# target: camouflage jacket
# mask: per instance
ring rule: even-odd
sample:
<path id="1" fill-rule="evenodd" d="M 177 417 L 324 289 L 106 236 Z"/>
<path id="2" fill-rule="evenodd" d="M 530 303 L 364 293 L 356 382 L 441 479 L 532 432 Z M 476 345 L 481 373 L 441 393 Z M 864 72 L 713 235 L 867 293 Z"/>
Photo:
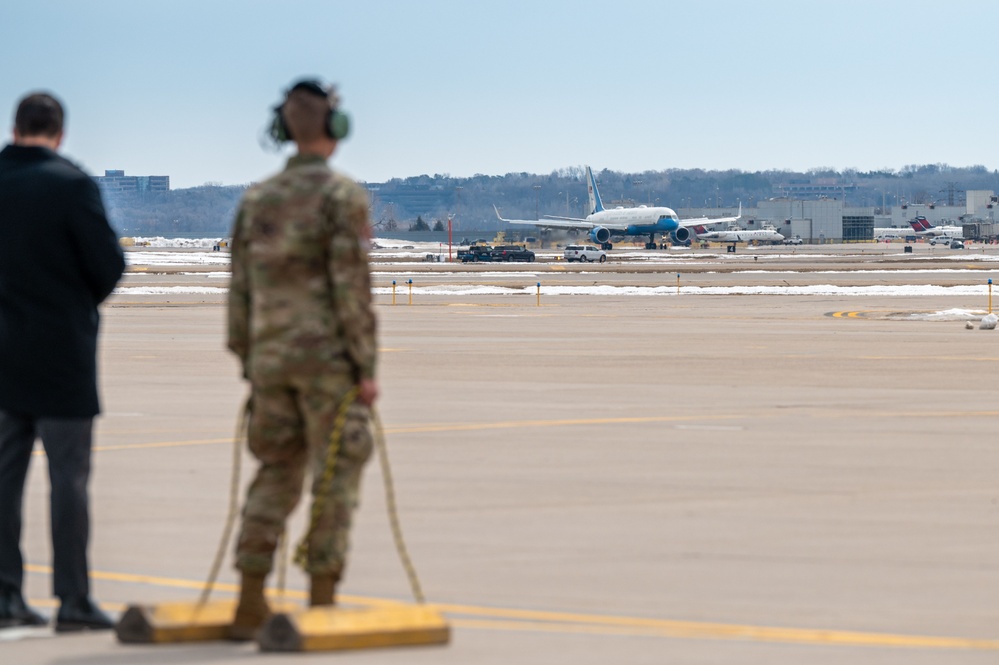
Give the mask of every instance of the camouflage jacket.
<path id="1" fill-rule="evenodd" d="M 321 156 L 292 156 L 283 172 L 249 189 L 243 197 L 232 231 L 231 260 L 232 271 L 228 311 L 228 347 L 241 358 L 246 378 L 266 382 L 288 376 L 352 371 L 356 379 L 374 378 L 376 361 L 376 322 L 371 301 L 371 279 L 366 244 L 369 237 L 367 196 L 362 188 L 349 179 L 332 171 Z"/>

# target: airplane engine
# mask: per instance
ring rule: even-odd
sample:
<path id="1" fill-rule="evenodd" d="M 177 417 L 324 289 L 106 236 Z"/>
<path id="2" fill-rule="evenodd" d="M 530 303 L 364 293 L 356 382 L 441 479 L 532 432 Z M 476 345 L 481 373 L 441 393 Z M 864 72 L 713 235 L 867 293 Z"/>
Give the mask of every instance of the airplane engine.
<path id="1" fill-rule="evenodd" d="M 594 227 L 589 233 L 589 238 L 593 242 L 601 245 L 608 242 L 610 238 L 610 232 L 608 229 L 601 227 Z"/>
<path id="2" fill-rule="evenodd" d="M 691 233 L 686 227 L 678 227 L 677 229 L 671 232 L 671 238 L 674 244 L 686 244 L 690 242 Z"/>

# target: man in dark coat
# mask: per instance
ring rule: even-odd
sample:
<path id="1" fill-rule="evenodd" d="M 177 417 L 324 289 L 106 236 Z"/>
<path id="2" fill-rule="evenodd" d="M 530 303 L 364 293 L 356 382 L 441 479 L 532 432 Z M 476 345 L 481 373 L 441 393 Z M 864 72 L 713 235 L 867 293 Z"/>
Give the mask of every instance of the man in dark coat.
<path id="1" fill-rule="evenodd" d="M 28 607 L 22 597 L 23 563 L 20 547 L 23 489 L 35 438 L 40 438 L 48 458 L 53 559 L 53 590 L 61 602 L 54 625 L 58 632 L 109 628 L 113 625 L 90 598 L 87 553 L 89 534 L 88 490 L 93 419 L 99 412 L 96 353 L 99 322 L 98 305 L 110 294 L 125 268 L 119 243 L 106 218 L 99 190 L 92 179 L 56 152 L 63 138 L 63 107 L 53 96 L 43 93 L 26 95 L 16 110 L 13 143 L 0 151 L 0 626 L 42 625 L 47 621 Z"/>

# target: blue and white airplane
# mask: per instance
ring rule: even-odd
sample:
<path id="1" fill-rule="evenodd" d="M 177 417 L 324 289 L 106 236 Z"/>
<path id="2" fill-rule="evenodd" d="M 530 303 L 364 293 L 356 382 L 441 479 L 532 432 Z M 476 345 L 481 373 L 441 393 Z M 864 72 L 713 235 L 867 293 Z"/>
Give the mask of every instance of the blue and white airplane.
<path id="1" fill-rule="evenodd" d="M 703 218 L 680 220 L 673 209 L 666 207 L 648 207 L 644 205 L 633 208 L 618 207 L 608 210 L 603 207 L 591 168 L 587 165 L 586 170 L 590 213 L 584 218 L 546 216 L 539 220 L 515 220 L 502 218 L 494 205 L 497 216 L 501 221 L 513 224 L 532 225 L 542 228 L 573 229 L 586 230 L 591 241 L 600 245 L 604 249 L 612 249 L 611 236 L 648 236 L 647 249 L 657 248 L 656 235 L 669 236 L 674 244 L 687 244 L 693 236 L 691 227 L 734 222 L 741 218 L 741 202 L 737 216 L 721 218 Z"/>

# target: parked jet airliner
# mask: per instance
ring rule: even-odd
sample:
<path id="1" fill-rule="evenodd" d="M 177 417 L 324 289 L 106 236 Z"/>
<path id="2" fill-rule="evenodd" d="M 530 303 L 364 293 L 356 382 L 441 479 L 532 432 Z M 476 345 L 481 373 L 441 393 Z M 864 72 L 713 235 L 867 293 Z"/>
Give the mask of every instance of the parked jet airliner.
<path id="1" fill-rule="evenodd" d="M 734 243 L 755 241 L 759 243 L 778 243 L 784 241 L 784 235 L 780 234 L 773 226 L 767 226 L 756 230 L 747 230 L 738 228 L 734 228 L 724 231 L 714 231 L 698 234 L 696 239 L 701 240 L 735 244 Z"/>
<path id="2" fill-rule="evenodd" d="M 604 249 L 611 249 L 610 236 L 648 236 L 647 249 L 656 249 L 656 235 L 669 236 L 675 244 L 686 244 L 692 237 L 690 227 L 734 222 L 741 218 L 741 203 L 738 216 L 722 218 L 703 218 L 680 220 L 672 208 L 639 206 L 634 208 L 620 207 L 608 210 L 603 207 L 591 168 L 587 165 L 586 174 L 590 213 L 584 218 L 547 216 L 539 220 L 523 220 L 503 219 L 495 206 L 497 217 L 502 221 L 513 224 L 532 225 L 542 228 L 575 229 L 586 230 L 592 242 L 600 244 Z"/>
<path id="3" fill-rule="evenodd" d="M 875 227 L 873 230 L 874 240 L 889 240 L 904 239 L 907 237 L 914 236 L 914 233 L 901 228 L 891 227 Z"/>
<path id="4" fill-rule="evenodd" d="M 920 215 L 909 222 L 917 236 L 929 237 L 944 236 L 958 238 L 963 238 L 963 228 L 960 226 L 933 226 L 925 217 Z"/>

